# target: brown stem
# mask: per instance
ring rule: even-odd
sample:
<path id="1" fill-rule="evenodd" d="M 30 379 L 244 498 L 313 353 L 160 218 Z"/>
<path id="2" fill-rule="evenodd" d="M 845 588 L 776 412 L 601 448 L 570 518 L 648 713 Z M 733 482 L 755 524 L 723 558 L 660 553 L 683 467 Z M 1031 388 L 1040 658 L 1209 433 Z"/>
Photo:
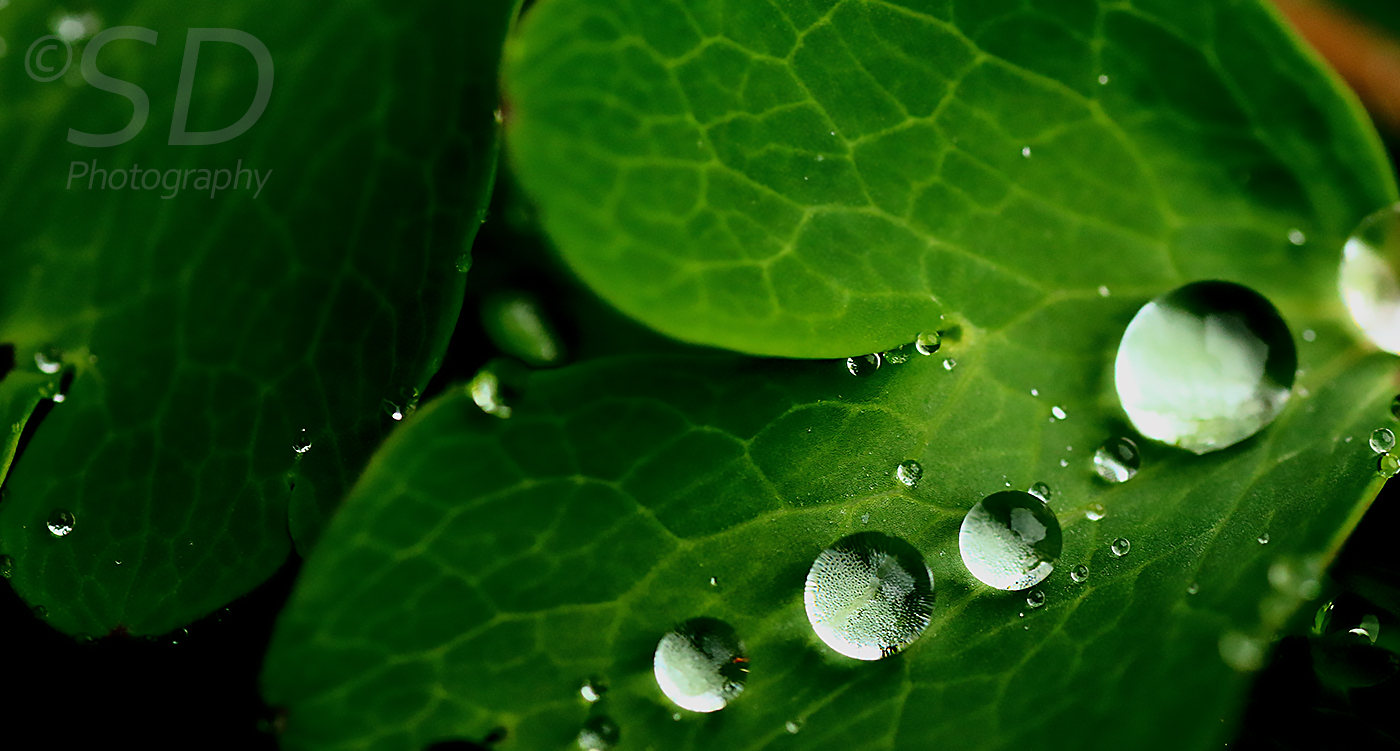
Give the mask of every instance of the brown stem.
<path id="1" fill-rule="evenodd" d="M 1400 43 L 1336 7 L 1314 0 L 1275 0 L 1276 4 L 1314 48 L 1326 59 L 1357 93 L 1379 126 L 1394 133 L 1400 133 Z"/>

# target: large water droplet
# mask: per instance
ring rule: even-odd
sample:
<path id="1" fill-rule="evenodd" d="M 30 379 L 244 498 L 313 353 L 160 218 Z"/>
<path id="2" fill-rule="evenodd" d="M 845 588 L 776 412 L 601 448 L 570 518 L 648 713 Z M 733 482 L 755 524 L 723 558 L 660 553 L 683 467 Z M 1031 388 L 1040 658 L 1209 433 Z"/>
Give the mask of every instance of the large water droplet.
<path id="1" fill-rule="evenodd" d="M 1200 454 L 1228 447 L 1253 435 L 1276 418 L 1288 400 L 1297 369 L 1296 349 L 1287 326 L 1271 302 L 1249 288 L 1228 282 L 1210 281 L 1191 283 L 1158 298 L 1141 308 L 1123 335 L 1115 363 L 1115 385 L 1120 401 L 1132 424 L 1141 434 Z"/>
<path id="2" fill-rule="evenodd" d="M 712 618 L 697 618 L 686 622 L 664 636 L 656 648 L 653 664 L 656 681 L 665 695 L 681 708 L 696 712 L 713 712 L 722 709 L 743 691 L 748 671 L 748 657 L 732 626 Z"/>
<path id="3" fill-rule="evenodd" d="M 1394 433 L 1385 427 L 1374 431 L 1370 438 L 1369 443 L 1372 450 L 1377 453 L 1387 453 L 1396 446 L 1396 439 Z"/>
<path id="4" fill-rule="evenodd" d="M 846 359 L 846 367 L 851 374 L 858 377 L 864 377 L 872 374 L 882 365 L 882 357 L 879 353 L 860 356 Z"/>
<path id="5" fill-rule="evenodd" d="M 1116 538 L 1110 545 L 1110 552 L 1116 557 L 1123 557 L 1131 550 L 1131 544 L 1129 540 L 1125 538 Z"/>
<path id="6" fill-rule="evenodd" d="M 1135 476 L 1141 465 L 1141 457 L 1136 443 L 1125 437 L 1116 437 L 1108 440 L 1095 451 L 1093 462 L 1096 473 L 1106 481 L 1114 483 L 1126 482 Z"/>
<path id="7" fill-rule="evenodd" d="M 915 487 L 918 483 L 922 476 L 923 472 L 922 466 L 916 460 L 906 460 L 898 465 L 895 471 L 895 475 L 899 482 L 911 488 Z"/>
<path id="8" fill-rule="evenodd" d="M 584 751 L 612 751 L 620 740 L 620 729 L 610 718 L 603 716 L 594 716 L 585 722 L 577 737 L 577 745 Z"/>
<path id="9" fill-rule="evenodd" d="M 817 556 L 808 574 L 804 592 L 806 614 L 815 632 L 822 641 L 840 654 L 860 660 L 875 660 L 897 653 L 918 639 L 930 620 L 935 599 L 933 577 L 919 552 L 904 541 L 875 532 L 864 532 L 843 538 Z"/>
<path id="10" fill-rule="evenodd" d="M 1037 585 L 1050 575 L 1062 550 L 1061 528 L 1056 516 L 1046 503 L 1031 494 L 1018 491 L 1002 491 L 991 495 L 976 504 L 967 514 L 960 528 L 959 545 L 964 565 L 973 576 L 988 586 L 1005 590 L 1022 590 Z"/>
<path id="11" fill-rule="evenodd" d="M 1397 280 L 1395 265 L 1400 259 L 1400 204 L 1379 211 L 1364 219 L 1344 246 L 1338 280 L 1341 295 L 1352 318 L 1364 335 L 1378 347 L 1392 353 L 1400 353 L 1400 284 Z"/>
<path id="12" fill-rule="evenodd" d="M 72 532 L 75 525 L 75 516 L 70 512 L 63 509 L 54 509 L 48 517 L 47 526 L 48 530 L 53 536 L 60 537 L 66 536 Z"/>
<path id="13" fill-rule="evenodd" d="M 941 334 L 936 331 L 920 333 L 915 342 L 915 349 L 922 355 L 931 355 L 937 352 L 941 346 Z"/>

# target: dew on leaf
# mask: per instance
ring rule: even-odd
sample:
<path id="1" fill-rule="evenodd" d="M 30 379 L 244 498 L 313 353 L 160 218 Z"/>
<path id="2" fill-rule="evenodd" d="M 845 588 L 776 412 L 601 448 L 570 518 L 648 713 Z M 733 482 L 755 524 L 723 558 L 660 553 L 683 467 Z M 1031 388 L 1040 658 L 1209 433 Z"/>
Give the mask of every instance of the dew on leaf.
<path id="1" fill-rule="evenodd" d="M 1052 414 L 1058 419 L 1063 420 L 1067 418 L 1067 414 L 1062 408 L 1058 406 L 1054 406 L 1052 409 Z"/>
<path id="2" fill-rule="evenodd" d="M 73 531 L 75 524 L 75 516 L 70 512 L 63 509 L 55 509 L 50 514 L 47 521 L 47 527 L 49 532 L 56 537 L 65 537 Z"/>
<path id="3" fill-rule="evenodd" d="M 620 739 L 620 729 L 610 718 L 603 716 L 595 716 L 588 719 L 584 724 L 577 737 L 577 745 L 583 751 L 610 751 L 615 748 Z"/>
<path id="4" fill-rule="evenodd" d="M 1372 343 L 1387 352 L 1400 353 L 1400 285 L 1393 264 L 1400 259 L 1400 204 L 1379 211 L 1364 219 L 1344 246 L 1338 279 L 1338 284 L 1344 303 L 1357 326 Z"/>
<path id="5" fill-rule="evenodd" d="M 873 374 L 882 364 L 882 356 L 878 354 L 870 354 L 848 358 L 846 361 L 847 370 L 854 376 L 863 377 Z"/>
<path id="6" fill-rule="evenodd" d="M 1309 329 L 1303 331 L 1301 335 L 1304 341 L 1309 342 L 1314 342 L 1316 339 L 1316 335 L 1315 331 Z"/>
<path id="7" fill-rule="evenodd" d="M 897 465 L 895 475 L 899 482 L 908 487 L 914 488 L 922 478 L 923 470 L 919 462 L 912 460 L 906 460 Z"/>
<path id="8" fill-rule="evenodd" d="M 956 366 L 956 360 L 952 358 L 945 358 L 942 363 L 945 370 L 950 371 Z"/>
<path id="9" fill-rule="evenodd" d="M 662 637 L 655 650 L 653 664 L 655 678 L 663 693 L 680 708 L 696 712 L 713 712 L 722 709 L 742 693 L 748 675 L 748 657 L 732 626 L 712 618 L 696 618 L 682 624 Z"/>
<path id="10" fill-rule="evenodd" d="M 312 444 L 305 429 L 301 429 L 299 435 L 294 441 L 292 447 L 295 453 L 300 454 L 304 454 L 311 448 Z"/>
<path id="11" fill-rule="evenodd" d="M 468 384 L 467 389 L 475 404 L 486 413 L 501 418 L 509 418 L 514 410 L 505 402 L 501 382 L 494 370 L 489 367 L 484 367 L 476 374 Z"/>
<path id="12" fill-rule="evenodd" d="M 789 734 L 797 734 L 801 728 L 800 724 L 794 721 L 790 720 L 785 722 L 784 727 Z"/>
<path id="13" fill-rule="evenodd" d="M 1187 595 L 1194 595 L 1198 593 L 1200 589 L 1199 583 L 1193 582 L 1187 588 Z"/>
<path id="14" fill-rule="evenodd" d="M 1288 235 L 1288 239 L 1290 243 L 1296 246 L 1303 246 L 1307 241 L 1306 234 L 1297 228 L 1289 230 Z"/>
<path id="15" fill-rule="evenodd" d="M 1123 557 L 1131 550 L 1131 544 L 1128 539 L 1119 537 L 1110 544 L 1110 552 L 1116 557 Z"/>
<path id="16" fill-rule="evenodd" d="M 1111 292 L 1109 288 L 1101 285 L 1097 289 L 1098 294 L 1102 297 L 1106 298 L 1111 296 Z"/>
<path id="17" fill-rule="evenodd" d="M 1049 486 L 1043 482 L 1037 482 L 1032 485 L 1028 492 L 1045 502 L 1049 502 L 1052 496 L 1053 492 Z"/>
<path id="18" fill-rule="evenodd" d="M 973 506 L 962 523 L 959 536 L 959 546 L 964 565 L 975 578 L 991 587 L 1006 590 L 1022 590 L 1037 585 L 1050 575 L 1062 549 L 1062 537 L 1060 525 L 1054 513 L 1042 499 L 1028 493 L 1013 490 L 994 493 Z"/>
<path id="19" fill-rule="evenodd" d="M 1038 608 L 1044 605 L 1046 601 L 1046 596 L 1043 591 L 1038 589 L 1030 591 L 1027 595 L 1026 600 L 1027 606 L 1031 608 Z"/>
<path id="20" fill-rule="evenodd" d="M 885 352 L 881 355 L 886 362 L 890 364 L 903 364 L 907 362 L 911 359 L 914 345 L 904 344 Z"/>
<path id="21" fill-rule="evenodd" d="M 607 687 L 602 680 L 596 677 L 592 677 L 583 683 L 580 690 L 580 694 L 587 702 L 592 703 L 597 702 L 608 691 Z"/>
<path id="22" fill-rule="evenodd" d="M 1032 153 L 1032 149 L 1028 146 L 1023 148 L 1021 152 L 1023 157 L 1027 158 L 1031 157 Z"/>
<path id="23" fill-rule="evenodd" d="M 1085 514 L 1086 518 L 1091 521 L 1099 521 L 1106 517 L 1106 509 L 1101 503 L 1095 502 L 1088 505 Z"/>
<path id="24" fill-rule="evenodd" d="M 62 360 L 61 353 L 56 348 L 48 347 L 34 352 L 34 357 L 36 365 L 40 371 L 46 374 L 56 374 L 62 367 Z"/>
<path id="25" fill-rule="evenodd" d="M 1286 324 L 1270 301 L 1247 287 L 1219 280 L 1192 283 L 1154 299 L 1140 309 L 1124 333 L 1115 362 L 1114 379 L 1120 402 L 1136 430 L 1145 436 L 1201 454 L 1229 447 L 1255 434 L 1278 416 L 1289 398 L 1297 369 L 1296 349 Z"/>
<path id="26" fill-rule="evenodd" d="M 859 660 L 875 660 L 897 653 L 918 639 L 930 621 L 935 599 L 933 577 L 919 552 L 905 541 L 876 532 L 864 532 L 845 537 L 821 553 L 813 563 L 806 580 L 804 601 L 807 617 L 818 637 L 836 652 Z"/>
<path id="27" fill-rule="evenodd" d="M 1089 570 L 1087 566 L 1081 564 L 1075 566 L 1071 571 L 1071 579 L 1076 583 L 1082 583 L 1087 580 L 1089 574 Z"/>
<path id="28" fill-rule="evenodd" d="M 1369 444 L 1372 450 L 1378 454 L 1390 452 L 1396 446 L 1396 439 L 1394 433 L 1389 429 L 1385 428 L 1381 428 L 1374 431 L 1369 440 Z"/>
<path id="29" fill-rule="evenodd" d="M 1400 470 L 1400 459 L 1392 454 L 1387 453 L 1380 456 L 1378 462 L 1378 474 L 1383 477 L 1388 478 L 1395 476 Z"/>
<path id="30" fill-rule="evenodd" d="M 937 352 L 941 345 L 941 334 L 936 331 L 931 331 L 918 334 L 915 343 L 915 348 L 920 355 L 931 355 Z"/>
<path id="31" fill-rule="evenodd" d="M 1270 541 L 1270 537 L 1267 532 L 1262 534 L 1257 538 L 1257 542 L 1262 545 L 1267 545 Z"/>
<path id="32" fill-rule="evenodd" d="M 384 399 L 381 403 L 382 410 L 392 419 L 396 421 L 402 420 L 404 416 L 403 408 L 388 399 Z"/>
<path id="33" fill-rule="evenodd" d="M 1093 462 L 1096 473 L 1106 481 L 1113 483 L 1123 483 L 1133 478 L 1141 466 L 1141 457 L 1136 443 L 1127 437 L 1116 437 L 1108 440 L 1095 451 Z"/>

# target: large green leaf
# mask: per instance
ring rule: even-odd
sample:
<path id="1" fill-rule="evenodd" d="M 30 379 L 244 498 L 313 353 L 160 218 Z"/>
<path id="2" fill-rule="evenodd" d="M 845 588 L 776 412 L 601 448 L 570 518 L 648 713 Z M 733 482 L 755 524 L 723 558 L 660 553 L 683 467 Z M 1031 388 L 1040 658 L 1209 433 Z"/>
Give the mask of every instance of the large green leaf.
<path id="1" fill-rule="evenodd" d="M 1246 265 L 1223 260 L 1249 257 L 1254 271 L 1270 270 L 1273 288 L 1306 286 L 1318 300 L 1328 291 L 1337 238 L 1393 195 L 1376 138 L 1352 101 L 1258 0 L 1112 2 L 1074 0 L 543 0 L 508 49 L 509 144 L 523 183 L 538 197 L 546 227 L 580 276 L 620 309 L 676 337 L 753 353 L 805 357 L 854 356 L 908 341 L 952 310 L 981 328 L 1000 328 L 1030 309 L 1107 285 L 1112 290 L 1159 288 L 1173 279 L 1239 275 Z M 1292 228 L 1313 240 L 1302 252 L 1288 243 Z"/>
<path id="2" fill-rule="evenodd" d="M 8 146 L 0 195 L 0 343 L 14 345 L 18 368 L 0 383 L 0 403 L 17 425 L 63 374 L 40 374 L 35 354 L 52 351 L 73 378 L 65 400 L 47 416 L 6 478 L 7 497 L 0 509 L 0 551 L 14 558 L 13 587 L 62 631 L 94 635 L 118 628 L 156 634 L 201 616 L 255 586 L 283 562 L 293 542 L 306 550 L 393 422 L 382 403 L 406 407 L 436 368 L 461 304 L 464 277 L 457 268 L 480 221 L 496 159 L 496 67 L 514 2 L 196 2 L 106 2 L 92 13 L 57 16 L 40 4 L 14 3 L 0 11 L 0 33 L 11 51 L 0 77 L 0 137 Z M 234 28 L 261 40 L 275 63 L 270 103 L 250 131 L 222 144 L 195 146 L 167 144 L 190 28 Z M 32 40 L 53 32 L 84 35 L 115 26 L 145 26 L 158 34 L 155 44 L 119 38 L 102 48 L 98 69 L 146 90 L 151 113 L 143 131 L 124 144 L 97 149 L 68 143 L 69 128 L 99 134 L 119 130 L 133 117 L 131 101 L 83 83 L 80 42 L 66 76 L 49 84 L 30 79 L 21 55 Z M 254 57 L 234 43 L 204 42 L 198 56 L 187 129 L 212 132 L 237 121 L 253 102 L 259 81 Z M 103 169 L 258 169 L 265 187 L 214 192 L 194 175 L 182 191 L 119 189 L 68 177 L 72 161 Z M 45 522 L 59 508 L 76 516 L 76 528 L 64 538 L 50 535 Z M 58 47 L 30 69 L 63 64 Z"/>

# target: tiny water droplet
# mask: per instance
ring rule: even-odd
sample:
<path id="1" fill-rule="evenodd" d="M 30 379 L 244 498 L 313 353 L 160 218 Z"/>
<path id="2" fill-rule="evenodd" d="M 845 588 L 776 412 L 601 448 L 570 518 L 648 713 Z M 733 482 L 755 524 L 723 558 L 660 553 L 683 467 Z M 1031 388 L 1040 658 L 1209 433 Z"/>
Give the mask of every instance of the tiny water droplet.
<path id="1" fill-rule="evenodd" d="M 1054 406 L 1052 409 L 1052 414 L 1058 419 L 1063 420 L 1067 418 L 1067 414 L 1062 408 L 1058 406 Z"/>
<path id="2" fill-rule="evenodd" d="M 620 729 L 610 718 L 603 716 L 595 716 L 588 719 L 584 724 L 577 737 L 577 744 L 582 751 L 612 751 L 620 739 Z"/>
<path id="3" fill-rule="evenodd" d="M 294 441 L 292 447 L 295 453 L 300 454 L 304 454 L 311 448 L 312 444 L 308 437 L 306 429 L 301 429 L 299 436 Z"/>
<path id="4" fill-rule="evenodd" d="M 1099 295 L 1106 298 L 1110 297 L 1111 293 L 1110 289 L 1106 286 L 1100 285 L 1097 290 Z"/>
<path id="5" fill-rule="evenodd" d="M 914 346 L 910 344 L 904 344 L 884 352 L 882 356 L 886 363 L 897 365 L 906 363 L 912 358 L 914 350 Z"/>
<path id="6" fill-rule="evenodd" d="M 1302 331 L 1302 338 L 1307 342 L 1314 342 L 1316 338 L 1316 332 L 1310 329 Z"/>
<path id="7" fill-rule="evenodd" d="M 916 351 L 921 355 L 929 356 L 935 353 L 941 348 L 941 334 L 936 331 L 922 332 L 916 338 L 915 345 Z"/>
<path id="8" fill-rule="evenodd" d="M 1068 461 L 1064 459 L 1059 460 L 1059 465 L 1063 468 L 1068 466 Z"/>
<path id="9" fill-rule="evenodd" d="M 1297 228 L 1289 230 L 1288 235 L 1287 234 L 1289 242 L 1296 246 L 1303 246 L 1307 241 L 1306 234 Z"/>
<path id="10" fill-rule="evenodd" d="M 75 516 L 70 512 L 63 509 L 54 509 L 48 517 L 47 526 L 48 530 L 54 537 L 65 537 L 73 531 L 75 524 Z"/>
<path id="11" fill-rule="evenodd" d="M 1129 540 L 1125 538 L 1117 538 L 1111 543 L 1110 548 L 1111 553 L 1116 557 L 1123 557 L 1131 550 L 1131 544 Z"/>
<path id="12" fill-rule="evenodd" d="M 1389 478 L 1394 476 L 1400 472 L 1400 458 L 1388 453 L 1380 456 L 1378 463 L 1378 472 L 1382 477 Z"/>
<path id="13" fill-rule="evenodd" d="M 1037 482 L 1031 486 L 1028 492 L 1039 498 L 1044 502 L 1049 502 L 1053 493 L 1050 487 L 1045 482 Z"/>
<path id="14" fill-rule="evenodd" d="M 718 582 L 717 577 L 710 577 L 709 582 L 710 587 L 718 587 Z"/>
<path id="15" fill-rule="evenodd" d="M 1038 389 L 1033 388 L 1030 390 L 1030 394 L 1034 397 L 1038 397 L 1039 395 Z"/>
<path id="16" fill-rule="evenodd" d="M 1099 521 L 1106 517 L 1106 509 L 1101 503 L 1095 502 L 1088 505 L 1085 514 L 1086 518 L 1091 521 Z"/>
<path id="17" fill-rule="evenodd" d="M 1081 564 L 1075 566 L 1071 571 L 1071 579 L 1076 583 L 1082 583 L 1087 580 L 1089 574 L 1089 570 L 1087 566 Z"/>
<path id="18" fill-rule="evenodd" d="M 942 364 L 945 370 L 950 371 L 956 366 L 956 360 L 952 358 L 945 358 Z"/>
<path id="19" fill-rule="evenodd" d="M 1257 539 L 1258 544 L 1265 545 L 1270 542 L 1270 537 L 1267 532 L 1259 535 Z"/>
<path id="20" fill-rule="evenodd" d="M 1123 483 L 1133 478 L 1141 467 L 1141 457 L 1135 442 L 1125 437 L 1116 437 L 1108 440 L 1095 451 L 1093 462 L 1095 470 L 1102 479 L 1112 483 Z"/>
<path id="21" fill-rule="evenodd" d="M 1006 590 L 1023 590 L 1037 585 L 1050 575 L 1062 550 L 1062 537 L 1060 525 L 1054 513 L 1044 501 L 1029 493 L 1014 491 L 999 491 L 978 502 L 967 514 L 960 528 L 959 545 L 964 565 L 975 578 L 991 587 Z"/>
<path id="22" fill-rule="evenodd" d="M 1345 244 L 1339 269 L 1338 284 L 1343 300 L 1354 322 L 1375 345 L 1390 353 L 1400 353 L 1400 284 L 1393 264 L 1400 259 L 1400 204 L 1381 210 L 1365 218 Z"/>
<path id="23" fill-rule="evenodd" d="M 861 356 L 848 358 L 845 365 L 852 376 L 863 377 L 873 374 L 882 365 L 882 357 L 878 354 L 870 354 Z"/>
<path id="24" fill-rule="evenodd" d="M 51 398 L 54 403 L 62 403 L 66 401 L 66 395 L 62 393 L 55 393 Z"/>
<path id="25" fill-rule="evenodd" d="M 732 626 L 712 618 L 696 618 L 682 624 L 661 638 L 655 651 L 653 664 L 656 681 L 665 695 L 683 709 L 695 712 L 713 712 L 722 709 L 743 692 L 748 672 L 748 657 Z"/>
<path id="26" fill-rule="evenodd" d="M 861 519 L 862 524 L 865 525 L 869 523 L 870 516 L 869 512 L 865 512 L 867 513 L 862 514 Z"/>
<path id="27" fill-rule="evenodd" d="M 592 703 L 597 702 L 608 690 L 606 685 L 598 677 L 591 677 L 584 682 L 580 690 L 581 695 L 587 702 Z"/>
<path id="28" fill-rule="evenodd" d="M 1021 152 L 1023 157 L 1028 158 L 1031 156 L 1032 152 L 1030 147 L 1026 145 Z"/>
<path id="29" fill-rule="evenodd" d="M 1187 591 L 1188 595 L 1194 595 L 1198 593 L 1200 589 L 1199 583 L 1193 582 L 1187 587 Z"/>
<path id="30" fill-rule="evenodd" d="M 384 399 L 381 404 L 382 408 L 387 415 L 396 421 L 402 420 L 404 416 L 402 409 L 388 399 Z"/>
<path id="31" fill-rule="evenodd" d="M 935 599 L 933 578 L 920 553 L 905 541 L 875 532 L 864 532 L 845 537 L 823 551 L 815 560 L 808 574 L 804 590 L 804 603 L 807 616 L 817 636 L 828 646 L 840 654 L 860 660 L 877 660 L 897 653 L 917 640 L 930 621 Z"/>
<path id="32" fill-rule="evenodd" d="M 784 726 L 786 731 L 790 734 L 797 734 L 801 728 L 800 724 L 790 720 L 785 722 Z"/>
<path id="33" fill-rule="evenodd" d="M 34 352 L 34 357 L 36 365 L 40 371 L 46 374 L 53 374 L 58 372 L 62 367 L 62 359 L 61 352 L 56 348 L 52 347 L 48 347 Z"/>
<path id="34" fill-rule="evenodd" d="M 910 488 L 914 488 L 922 477 L 923 469 L 919 462 L 912 460 L 907 460 L 896 466 L 895 475 L 899 482 Z"/>
<path id="35" fill-rule="evenodd" d="M 0 578 L 9 579 L 13 576 L 14 561 L 12 557 L 7 555 L 0 555 Z"/>
<path id="36" fill-rule="evenodd" d="M 1123 335 L 1115 361 L 1114 380 L 1119 400 L 1135 429 L 1144 436 L 1202 454 L 1231 446 L 1257 433 L 1275 419 L 1289 399 L 1297 372 L 1296 348 L 1286 323 L 1272 304 L 1257 292 L 1238 284 L 1219 281 L 1190 283 L 1151 301 L 1138 311 Z"/>
<path id="37" fill-rule="evenodd" d="M 1027 606 L 1033 609 L 1038 608 L 1044 605 L 1046 601 L 1046 596 L 1043 591 L 1037 589 L 1029 592 L 1026 598 L 1026 602 Z"/>
<path id="38" fill-rule="evenodd" d="M 1394 433 L 1390 430 L 1386 428 L 1381 428 L 1374 431 L 1369 440 L 1369 444 L 1372 450 L 1377 453 L 1386 453 L 1395 447 L 1396 441 Z"/>
<path id="39" fill-rule="evenodd" d="M 1098 78 L 1098 83 L 1101 85 L 1106 85 L 1110 82 L 1109 76 L 1105 75 L 1100 75 Z"/>

